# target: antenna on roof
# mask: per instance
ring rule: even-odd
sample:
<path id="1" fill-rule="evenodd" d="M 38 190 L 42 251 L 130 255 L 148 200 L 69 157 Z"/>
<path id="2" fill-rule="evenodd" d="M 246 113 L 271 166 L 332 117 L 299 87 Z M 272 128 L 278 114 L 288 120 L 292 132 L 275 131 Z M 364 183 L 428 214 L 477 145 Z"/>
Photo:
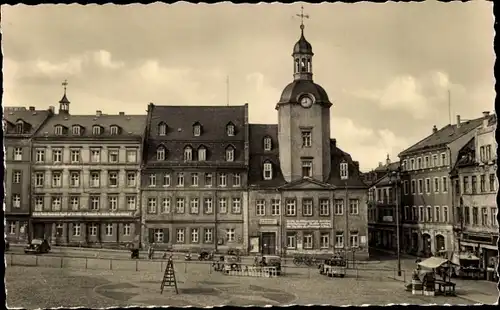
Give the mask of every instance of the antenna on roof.
<path id="1" fill-rule="evenodd" d="M 449 119 L 449 123 L 451 126 L 452 122 L 451 107 L 451 93 L 449 88 L 448 91 L 448 105 Z"/>
<path id="2" fill-rule="evenodd" d="M 229 75 L 227 75 L 226 80 L 226 103 L 228 107 L 229 105 Z"/>

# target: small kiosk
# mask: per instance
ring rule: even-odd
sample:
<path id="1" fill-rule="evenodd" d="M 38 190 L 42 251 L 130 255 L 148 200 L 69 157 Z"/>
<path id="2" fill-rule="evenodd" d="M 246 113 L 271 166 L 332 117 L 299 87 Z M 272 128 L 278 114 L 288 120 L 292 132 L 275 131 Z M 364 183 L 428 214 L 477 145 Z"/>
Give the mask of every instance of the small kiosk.
<path id="1" fill-rule="evenodd" d="M 440 295 L 455 296 L 455 283 L 450 281 L 453 268 L 457 265 L 448 259 L 440 257 L 431 257 L 419 262 L 417 260 L 417 267 L 414 271 L 412 277 L 412 285 L 411 283 L 412 294 L 419 295 L 435 296 L 436 294 Z"/>

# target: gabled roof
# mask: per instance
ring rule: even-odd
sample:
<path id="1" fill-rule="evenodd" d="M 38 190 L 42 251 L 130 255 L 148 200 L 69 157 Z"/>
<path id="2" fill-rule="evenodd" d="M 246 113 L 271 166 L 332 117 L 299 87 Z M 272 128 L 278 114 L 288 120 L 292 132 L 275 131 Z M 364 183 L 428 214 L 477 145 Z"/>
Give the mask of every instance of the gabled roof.
<path id="1" fill-rule="evenodd" d="M 430 135 L 414 145 L 400 153 L 399 156 L 407 155 L 418 151 L 422 151 L 436 147 L 445 146 L 471 131 L 475 129 L 482 124 L 484 117 L 471 120 L 462 122 L 458 128 L 456 124 L 452 125 L 449 124 L 436 132 Z"/>
<path id="2" fill-rule="evenodd" d="M 330 176 L 328 180 L 329 184 L 339 187 L 343 187 L 346 185 L 346 181 L 340 179 L 340 163 L 345 160 L 348 164 L 348 173 L 349 177 L 347 181 L 347 186 L 350 187 L 367 188 L 368 186 L 364 182 L 360 171 L 358 166 L 353 161 L 350 154 L 346 153 L 336 146 L 336 143 L 334 139 L 330 139 L 331 155 L 331 169 Z"/>
<path id="3" fill-rule="evenodd" d="M 42 124 L 51 116 L 52 112 L 48 110 L 37 110 L 33 108 L 27 109 L 24 107 L 5 107 L 3 117 L 4 121 L 11 125 L 16 125 L 17 121 L 22 120 L 27 125 L 27 131 L 23 135 L 31 135 L 35 134 Z M 5 135 L 10 136 L 18 136 L 20 135 L 8 129 Z"/>
<path id="4" fill-rule="evenodd" d="M 50 120 L 46 122 L 36 135 L 36 137 L 54 137 L 69 138 L 108 137 L 112 138 L 127 137 L 142 137 L 145 130 L 146 115 L 115 115 L 101 114 L 100 116 L 94 115 L 81 115 L 59 114 L 53 116 Z M 56 136 L 54 130 L 56 125 L 61 125 L 69 129 L 76 125 L 82 126 L 83 130 L 80 135 L 73 135 L 71 130 L 66 134 L 62 136 Z M 103 132 L 97 136 L 92 134 L 92 127 L 96 125 L 103 127 Z M 121 129 L 117 135 L 111 135 L 110 130 L 111 126 L 117 126 Z"/>
<path id="5" fill-rule="evenodd" d="M 471 138 L 459 151 L 457 157 L 457 161 L 455 165 L 458 168 L 468 166 L 476 165 L 475 152 L 475 138 Z"/>
<path id="6" fill-rule="evenodd" d="M 150 104 L 148 108 L 148 139 L 163 139 L 169 141 L 226 141 L 245 140 L 245 134 L 246 111 L 247 105 L 235 106 L 163 106 Z M 193 136 L 193 126 L 196 122 L 202 125 L 202 132 L 200 136 Z M 158 135 L 158 128 L 161 122 L 167 125 L 167 134 L 163 136 Z M 227 136 L 226 127 L 229 123 L 233 124 L 235 128 L 234 136 Z"/>
<path id="7" fill-rule="evenodd" d="M 323 181 L 316 180 L 312 178 L 305 177 L 305 178 L 290 182 L 280 186 L 279 188 L 284 190 L 289 189 L 295 189 L 304 185 L 307 186 L 307 185 L 311 185 L 319 189 L 323 188 L 324 189 L 332 189 L 335 187 L 330 184 L 322 182 Z"/>
<path id="8" fill-rule="evenodd" d="M 397 170 L 400 165 L 400 162 L 398 161 L 396 162 L 391 162 L 391 163 L 380 166 L 374 169 L 374 171 L 378 172 L 395 171 Z"/>

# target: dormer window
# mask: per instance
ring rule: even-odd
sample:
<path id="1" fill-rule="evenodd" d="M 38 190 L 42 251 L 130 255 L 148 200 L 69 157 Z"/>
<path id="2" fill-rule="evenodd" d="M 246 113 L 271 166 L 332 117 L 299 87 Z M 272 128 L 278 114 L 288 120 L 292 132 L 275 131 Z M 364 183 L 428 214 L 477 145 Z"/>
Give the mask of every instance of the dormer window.
<path id="1" fill-rule="evenodd" d="M 226 161 L 231 162 L 235 161 L 234 160 L 234 148 L 232 146 L 228 146 L 226 149 L 225 153 L 225 157 Z"/>
<path id="2" fill-rule="evenodd" d="M 113 135 L 118 135 L 119 133 L 119 127 L 115 125 L 112 125 L 110 128 L 110 134 Z"/>
<path id="3" fill-rule="evenodd" d="M 270 137 L 265 137 L 263 142 L 264 144 L 264 150 L 267 151 L 271 151 L 272 147 L 272 141 Z"/>
<path id="4" fill-rule="evenodd" d="M 348 163 L 346 162 L 341 162 L 340 165 L 340 176 L 341 180 L 345 180 L 348 179 Z"/>
<path id="5" fill-rule="evenodd" d="M 95 125 L 92 127 L 92 131 L 93 135 L 100 135 L 102 133 L 102 129 L 101 126 L 97 125 Z"/>
<path id="6" fill-rule="evenodd" d="M 273 178 L 273 174 L 272 165 L 270 162 L 265 162 L 263 166 L 263 176 L 264 180 L 271 180 Z"/>
<path id="7" fill-rule="evenodd" d="M 157 148 L 156 153 L 156 157 L 158 161 L 162 161 L 165 160 L 166 156 L 164 155 L 166 155 L 166 151 L 164 147 L 162 146 L 161 146 Z"/>
<path id="8" fill-rule="evenodd" d="M 163 136 L 165 136 L 167 132 L 167 125 L 163 122 L 159 124 L 158 129 L 158 135 Z"/>
<path id="9" fill-rule="evenodd" d="M 72 128 L 72 133 L 73 135 L 77 135 L 77 136 L 81 135 L 81 127 L 78 125 L 74 125 Z"/>
<path id="10" fill-rule="evenodd" d="M 191 161 L 192 159 L 192 148 L 189 146 L 188 146 L 184 148 L 184 161 Z"/>
<path id="11" fill-rule="evenodd" d="M 63 133 L 63 126 L 61 125 L 57 125 L 55 128 L 55 135 L 62 135 Z"/>
<path id="12" fill-rule="evenodd" d="M 204 146 L 200 146 L 198 149 L 198 161 L 205 161 L 206 159 L 206 148 Z"/>
<path id="13" fill-rule="evenodd" d="M 193 126 L 193 135 L 197 137 L 201 135 L 201 125 L 199 123 L 195 123 Z"/>
<path id="14" fill-rule="evenodd" d="M 16 124 L 16 132 L 21 134 L 22 133 L 24 132 L 24 125 L 22 121 L 18 121 Z"/>
<path id="15" fill-rule="evenodd" d="M 230 123 L 226 126 L 226 130 L 227 136 L 234 136 L 235 134 L 235 126 L 231 123 Z"/>

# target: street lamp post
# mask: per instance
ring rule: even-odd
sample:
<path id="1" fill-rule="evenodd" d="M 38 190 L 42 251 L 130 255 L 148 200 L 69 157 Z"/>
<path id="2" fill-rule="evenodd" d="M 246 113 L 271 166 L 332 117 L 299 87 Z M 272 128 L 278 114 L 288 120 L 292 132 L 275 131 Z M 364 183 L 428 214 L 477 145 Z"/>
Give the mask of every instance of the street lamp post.
<path id="1" fill-rule="evenodd" d="M 401 276 L 401 270 L 400 247 L 400 231 L 399 208 L 399 184 L 401 180 L 400 179 L 400 169 L 398 166 L 398 170 L 390 172 L 390 179 L 391 183 L 394 183 L 395 206 L 396 228 L 396 232 L 397 254 L 397 270 L 398 276 Z"/>

